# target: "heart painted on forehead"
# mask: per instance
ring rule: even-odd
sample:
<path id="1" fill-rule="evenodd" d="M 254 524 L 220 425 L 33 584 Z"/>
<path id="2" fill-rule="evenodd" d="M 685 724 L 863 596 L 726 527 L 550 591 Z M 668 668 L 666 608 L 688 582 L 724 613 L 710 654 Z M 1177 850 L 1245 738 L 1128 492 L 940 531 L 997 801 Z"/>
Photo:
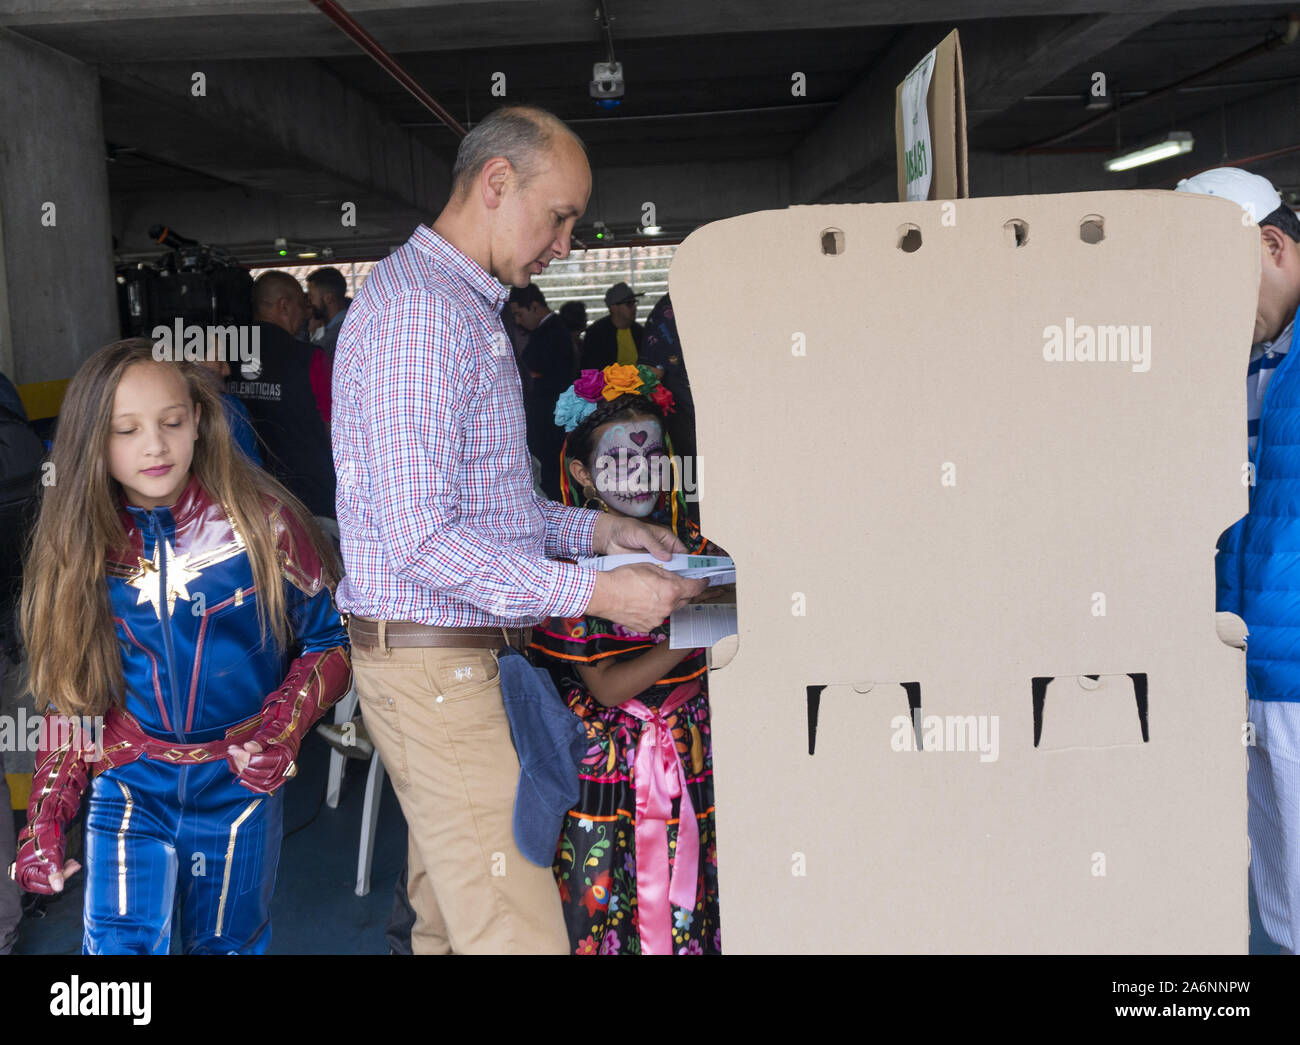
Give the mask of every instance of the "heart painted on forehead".
<path id="1" fill-rule="evenodd" d="M 643 431 L 639 431 L 630 433 L 630 437 L 635 444 L 639 446 L 643 445 L 647 437 L 647 433 Z"/>

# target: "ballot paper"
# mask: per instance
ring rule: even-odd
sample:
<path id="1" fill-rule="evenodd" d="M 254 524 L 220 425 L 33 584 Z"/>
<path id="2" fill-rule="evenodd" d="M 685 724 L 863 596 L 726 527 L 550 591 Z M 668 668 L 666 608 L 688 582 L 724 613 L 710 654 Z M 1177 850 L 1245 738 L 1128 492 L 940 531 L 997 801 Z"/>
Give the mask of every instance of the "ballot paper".
<path id="1" fill-rule="evenodd" d="M 736 582 L 734 562 L 730 557 L 702 555 L 676 554 L 669 560 L 661 560 L 647 553 L 630 553 L 578 559 L 578 565 L 600 571 L 608 571 L 624 565 L 639 563 L 647 563 L 658 566 L 687 578 L 701 578 L 708 579 L 710 587 Z"/>
<path id="2" fill-rule="evenodd" d="M 693 603 L 674 611 L 670 616 L 670 649 L 689 649 L 712 646 L 723 638 L 738 633 L 737 604 Z"/>

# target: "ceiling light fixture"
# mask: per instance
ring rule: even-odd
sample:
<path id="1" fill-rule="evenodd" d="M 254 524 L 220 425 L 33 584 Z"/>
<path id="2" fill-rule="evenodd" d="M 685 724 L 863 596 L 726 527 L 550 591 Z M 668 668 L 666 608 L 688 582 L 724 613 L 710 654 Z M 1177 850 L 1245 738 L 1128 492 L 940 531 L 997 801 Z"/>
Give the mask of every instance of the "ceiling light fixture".
<path id="1" fill-rule="evenodd" d="M 1188 132 L 1170 132 L 1164 140 L 1111 158 L 1105 161 L 1105 168 L 1113 174 L 1170 158 L 1190 152 L 1195 144 L 1192 134 Z"/>

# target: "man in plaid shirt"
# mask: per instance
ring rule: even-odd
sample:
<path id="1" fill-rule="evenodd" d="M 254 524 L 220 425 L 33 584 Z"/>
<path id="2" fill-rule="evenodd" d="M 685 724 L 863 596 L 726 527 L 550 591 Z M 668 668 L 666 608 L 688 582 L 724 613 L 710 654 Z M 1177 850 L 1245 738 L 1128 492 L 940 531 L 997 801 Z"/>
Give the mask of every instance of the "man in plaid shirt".
<path id="1" fill-rule="evenodd" d="M 513 843 L 512 813 L 519 768 L 498 680 L 496 652 L 505 645 L 523 646 L 529 626 L 548 617 L 593 614 L 645 632 L 700 593 L 706 582 L 683 580 L 649 563 L 599 573 L 548 558 L 645 551 L 662 558 L 685 549 L 668 530 L 606 513 L 564 507 L 534 494 L 519 375 L 499 318 L 510 286 L 525 286 L 556 257 L 567 257 L 571 231 L 586 207 L 592 181 L 583 145 L 558 119 L 541 110 L 515 106 L 493 112 L 462 141 L 452 173 L 452 197 L 432 227 L 419 226 L 406 245 L 375 267 L 350 309 L 337 345 L 333 374 L 333 442 L 339 526 L 346 574 L 336 593 L 340 610 L 351 615 L 355 678 L 365 725 L 391 775 L 409 827 L 408 890 L 417 917 L 411 940 L 414 953 L 567 953 L 567 936 L 552 872 L 527 862 Z"/>

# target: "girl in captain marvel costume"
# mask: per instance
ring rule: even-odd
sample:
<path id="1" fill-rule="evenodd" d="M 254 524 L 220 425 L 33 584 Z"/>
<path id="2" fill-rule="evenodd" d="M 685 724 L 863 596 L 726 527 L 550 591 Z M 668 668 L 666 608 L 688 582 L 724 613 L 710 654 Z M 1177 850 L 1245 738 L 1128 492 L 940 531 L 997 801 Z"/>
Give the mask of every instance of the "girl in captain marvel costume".
<path id="1" fill-rule="evenodd" d="M 28 814 L 11 874 L 29 892 L 57 893 L 80 865 L 64 861 L 64 832 L 88 789 L 83 951 L 87 953 L 168 953 L 175 907 L 185 953 L 265 953 L 270 941 L 270 907 L 282 834 L 283 782 L 294 775 L 298 746 L 317 719 L 349 689 L 351 675 L 346 632 L 331 597 L 338 573 L 332 550 L 298 500 L 239 453 L 228 429 L 218 388 L 195 363 L 156 362 L 150 341 L 136 339 L 109 344 L 85 362 L 67 388 L 52 453 L 53 483 L 46 488 L 26 565 L 21 611 L 31 690 L 49 722 L 102 717 L 102 743 L 92 747 L 83 729 L 43 729 Z"/>

